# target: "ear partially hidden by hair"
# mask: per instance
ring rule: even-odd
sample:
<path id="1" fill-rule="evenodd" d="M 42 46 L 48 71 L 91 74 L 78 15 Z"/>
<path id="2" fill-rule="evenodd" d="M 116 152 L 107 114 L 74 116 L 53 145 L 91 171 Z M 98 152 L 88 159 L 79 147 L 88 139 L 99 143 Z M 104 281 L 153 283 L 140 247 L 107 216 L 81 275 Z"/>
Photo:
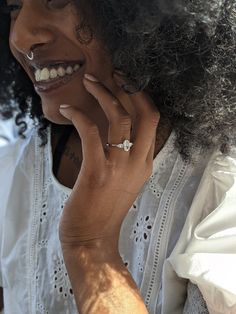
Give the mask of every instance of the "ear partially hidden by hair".
<path id="1" fill-rule="evenodd" d="M 91 27 L 87 24 L 86 23 L 82 23 L 76 27 L 76 35 L 78 40 L 81 44 L 85 44 L 87 45 L 92 41 L 93 37 L 93 31 Z"/>

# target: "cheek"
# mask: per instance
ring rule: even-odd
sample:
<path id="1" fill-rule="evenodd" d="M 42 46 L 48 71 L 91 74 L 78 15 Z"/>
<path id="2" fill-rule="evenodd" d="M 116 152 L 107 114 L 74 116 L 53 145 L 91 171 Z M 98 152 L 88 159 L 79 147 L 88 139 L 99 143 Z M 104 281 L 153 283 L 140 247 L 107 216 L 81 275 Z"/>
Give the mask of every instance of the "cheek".
<path id="1" fill-rule="evenodd" d="M 14 24 L 15 23 L 11 22 L 9 36 L 9 47 L 12 53 L 17 60 L 18 60 L 17 53 L 17 49 L 15 48 L 15 44 L 14 44 L 16 41 L 16 35 L 14 29 Z"/>
<path id="2" fill-rule="evenodd" d="M 72 83 L 57 90 L 53 93 L 49 94 L 42 94 L 40 95 L 42 103 L 42 109 L 45 117 L 49 120 L 55 123 L 61 123 L 65 121 L 65 118 L 59 113 L 59 108 L 61 104 L 69 104 L 74 107 L 81 109 L 86 113 L 91 114 L 91 112 L 97 104 L 97 103 L 93 96 L 88 93 L 81 82 L 78 82 L 77 80 Z"/>
<path id="3" fill-rule="evenodd" d="M 13 54 L 16 59 L 17 57 L 17 53 L 16 49 L 15 49 L 13 44 L 12 41 L 12 31 L 10 31 L 9 38 L 9 42 L 8 40 L 10 50 L 12 54 Z"/>
<path id="4" fill-rule="evenodd" d="M 99 41 L 95 38 L 93 38 L 93 40 L 88 44 L 90 45 L 78 45 L 78 49 L 82 50 L 86 60 L 86 70 L 85 68 L 86 73 L 90 73 L 96 75 L 98 79 L 100 79 L 104 83 L 104 79 L 111 75 L 113 67 L 111 59 L 111 57 L 105 47 L 103 43 Z"/>

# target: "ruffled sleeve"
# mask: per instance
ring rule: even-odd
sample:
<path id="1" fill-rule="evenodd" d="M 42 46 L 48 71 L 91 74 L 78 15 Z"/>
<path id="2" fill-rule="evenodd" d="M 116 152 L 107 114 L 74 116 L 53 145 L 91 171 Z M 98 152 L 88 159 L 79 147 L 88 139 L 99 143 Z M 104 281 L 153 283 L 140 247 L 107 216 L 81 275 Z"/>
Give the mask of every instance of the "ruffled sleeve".
<path id="1" fill-rule="evenodd" d="M 173 279 L 174 285 L 177 289 L 176 293 L 181 297 L 175 298 L 176 308 L 180 308 L 178 303 L 184 294 L 183 288 L 187 282 L 183 280 L 178 283 L 176 277 L 189 280 L 199 288 L 206 302 L 209 312 L 213 314 L 230 314 L 236 313 L 236 150 L 233 150 L 230 155 L 224 156 L 220 153 L 215 153 L 211 159 L 205 171 L 191 207 L 185 224 L 183 230 L 175 248 L 165 264 L 165 270 L 168 276 Z M 165 313 L 174 313 L 168 310 L 167 304 Z"/>

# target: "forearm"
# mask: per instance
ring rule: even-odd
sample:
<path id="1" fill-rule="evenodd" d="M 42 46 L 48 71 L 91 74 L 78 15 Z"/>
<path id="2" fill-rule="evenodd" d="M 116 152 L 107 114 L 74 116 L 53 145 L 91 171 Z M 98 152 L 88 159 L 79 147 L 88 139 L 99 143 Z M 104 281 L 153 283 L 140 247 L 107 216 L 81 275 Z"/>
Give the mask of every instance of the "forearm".
<path id="1" fill-rule="evenodd" d="M 75 249 L 76 250 L 64 253 L 65 262 L 71 282 L 78 309 L 80 314 L 128 314 L 132 313 L 139 314 L 147 314 L 148 312 L 141 297 L 138 289 L 130 274 L 124 265 L 121 258 L 118 253 L 112 254 L 98 250 L 83 249 L 79 250 Z"/>

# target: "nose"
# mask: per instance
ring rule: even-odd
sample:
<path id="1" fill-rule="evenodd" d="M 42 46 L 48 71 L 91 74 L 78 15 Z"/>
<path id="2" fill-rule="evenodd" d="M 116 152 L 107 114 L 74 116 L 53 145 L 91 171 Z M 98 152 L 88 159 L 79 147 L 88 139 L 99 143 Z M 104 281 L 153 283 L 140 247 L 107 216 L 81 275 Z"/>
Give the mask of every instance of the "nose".
<path id="1" fill-rule="evenodd" d="M 23 5 L 16 19 L 12 24 L 9 41 L 11 48 L 17 52 L 25 55 L 31 51 L 36 52 L 46 46 L 50 43 L 54 41 L 54 34 L 50 26 L 50 20 L 47 14 L 40 7 L 33 4 L 34 1 L 30 1 Z"/>

